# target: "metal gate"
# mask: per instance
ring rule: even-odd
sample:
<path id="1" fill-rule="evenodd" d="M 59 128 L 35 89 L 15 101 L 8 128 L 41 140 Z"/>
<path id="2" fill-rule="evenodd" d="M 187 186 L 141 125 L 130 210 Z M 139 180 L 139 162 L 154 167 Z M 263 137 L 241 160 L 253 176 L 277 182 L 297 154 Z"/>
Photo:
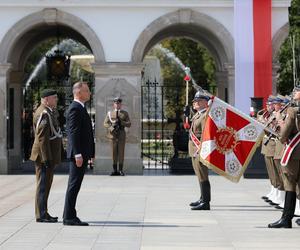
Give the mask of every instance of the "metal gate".
<path id="1" fill-rule="evenodd" d="M 179 153 L 187 154 L 187 152 L 182 152 L 178 150 L 176 139 L 178 134 L 182 127 L 182 119 L 181 117 L 183 108 L 179 104 L 180 94 L 183 87 L 178 84 L 168 85 L 162 85 L 155 80 L 152 82 L 148 80 L 143 82 L 141 87 L 142 101 L 141 100 L 142 108 L 142 129 L 141 142 L 142 156 L 144 169 L 169 169 L 169 162 L 171 158 L 178 157 Z M 173 104 L 177 105 L 176 108 L 175 117 L 166 117 L 166 109 L 170 103 L 171 98 Z M 175 94 L 170 97 L 170 92 Z"/>

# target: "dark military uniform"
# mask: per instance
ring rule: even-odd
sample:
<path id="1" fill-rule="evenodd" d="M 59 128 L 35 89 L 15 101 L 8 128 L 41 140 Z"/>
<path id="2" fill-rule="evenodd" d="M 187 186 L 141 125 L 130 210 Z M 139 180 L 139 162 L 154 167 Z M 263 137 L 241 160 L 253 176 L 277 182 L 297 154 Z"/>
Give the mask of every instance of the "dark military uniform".
<path id="1" fill-rule="evenodd" d="M 107 138 L 111 141 L 111 145 L 113 164 L 114 173 L 118 172 L 117 165 L 119 162 L 119 171 L 123 172 L 124 153 L 126 140 L 126 136 L 125 127 L 130 127 L 131 125 L 130 119 L 128 114 L 129 113 L 123 110 L 112 110 L 114 111 L 109 111 L 106 116 L 104 122 L 104 127 L 107 128 Z"/>
<path id="2" fill-rule="evenodd" d="M 283 175 L 283 179 L 284 187 L 286 191 L 286 195 L 285 200 L 283 213 L 281 219 L 273 223 L 269 224 L 270 228 L 292 228 L 292 219 L 294 215 L 296 200 L 296 186 L 300 184 L 300 171 L 299 167 L 300 163 L 300 142 L 293 151 L 286 167 L 282 167 Z M 299 107 L 288 107 L 287 112 L 285 123 L 280 134 L 280 141 L 283 143 L 288 143 L 300 130 L 300 118 L 298 113 Z"/>
<path id="3" fill-rule="evenodd" d="M 62 135 L 61 135 L 57 118 L 54 111 L 42 104 L 38 108 L 34 114 L 33 120 L 33 124 L 35 131 L 35 136 L 34 143 L 32 149 L 30 160 L 35 161 L 36 177 L 37 185 L 36 189 L 35 208 L 36 220 L 49 218 L 48 207 L 47 203 L 50 190 L 52 184 L 53 178 L 54 167 L 61 162 L 61 146 L 62 144 L 61 139 Z"/>

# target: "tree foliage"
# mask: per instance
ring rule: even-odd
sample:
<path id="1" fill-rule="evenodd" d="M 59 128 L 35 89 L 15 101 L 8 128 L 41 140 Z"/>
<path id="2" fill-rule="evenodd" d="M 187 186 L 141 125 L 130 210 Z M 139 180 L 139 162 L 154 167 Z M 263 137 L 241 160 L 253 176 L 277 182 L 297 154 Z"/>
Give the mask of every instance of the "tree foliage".
<path id="1" fill-rule="evenodd" d="M 167 39 L 161 42 L 161 46 L 167 49 L 175 54 L 185 66 L 188 66 L 191 70 L 191 74 L 196 83 L 202 88 L 214 93 L 216 88 L 215 71 L 215 63 L 208 51 L 203 45 L 190 39 L 184 38 L 178 38 L 174 39 Z M 155 47 L 149 51 L 148 55 L 154 55 L 160 60 L 161 68 L 161 72 L 163 80 L 164 92 L 164 98 L 166 99 L 165 114 L 166 117 L 175 117 L 177 112 L 182 111 L 185 104 L 185 90 L 186 84 L 184 80 L 185 72 L 175 62 L 169 58 L 160 50 Z M 192 87 L 192 83 L 190 81 L 189 88 L 189 102 L 193 99 L 196 89 Z"/>
<path id="2" fill-rule="evenodd" d="M 290 25 L 289 34 L 287 38 L 282 45 L 279 52 L 278 59 L 280 67 L 277 73 L 280 75 L 278 75 L 277 88 L 279 93 L 284 94 L 289 94 L 292 90 L 294 86 L 293 65 L 293 54 L 292 41 L 294 41 L 294 47 L 295 57 L 294 57 L 296 65 L 295 66 L 295 70 L 298 77 L 295 80 L 298 82 L 295 84 L 300 84 L 299 80 L 300 74 L 300 0 L 293 0 L 289 9 L 289 21 Z"/>

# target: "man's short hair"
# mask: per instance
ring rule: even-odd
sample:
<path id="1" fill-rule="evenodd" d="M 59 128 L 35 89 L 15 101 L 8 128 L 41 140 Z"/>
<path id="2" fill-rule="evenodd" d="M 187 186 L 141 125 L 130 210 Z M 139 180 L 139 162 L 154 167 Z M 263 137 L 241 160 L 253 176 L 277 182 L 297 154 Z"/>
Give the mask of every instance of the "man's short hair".
<path id="1" fill-rule="evenodd" d="M 83 86 L 84 85 L 88 85 L 88 82 L 79 81 L 81 82 L 76 82 L 73 86 L 73 95 L 79 92 L 80 90 Z"/>

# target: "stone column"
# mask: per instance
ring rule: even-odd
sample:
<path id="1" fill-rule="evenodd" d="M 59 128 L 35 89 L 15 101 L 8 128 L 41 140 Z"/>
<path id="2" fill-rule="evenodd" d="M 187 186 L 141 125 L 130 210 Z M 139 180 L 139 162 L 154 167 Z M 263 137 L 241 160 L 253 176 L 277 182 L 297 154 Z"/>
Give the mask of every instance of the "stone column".
<path id="1" fill-rule="evenodd" d="M 13 130 L 14 134 L 13 143 L 13 147 L 8 149 L 9 171 L 11 173 L 20 170 L 23 157 L 22 153 L 22 105 L 23 101 L 22 88 L 22 83 L 24 72 L 20 71 L 11 71 L 9 74 L 9 82 L 7 90 L 10 91 L 13 90 L 14 95 L 13 96 L 13 103 L 14 103 L 13 107 L 8 107 L 8 110 L 12 109 L 11 111 L 13 115 Z M 9 91 L 8 93 L 9 96 Z"/>
<path id="2" fill-rule="evenodd" d="M 115 96 L 120 96 L 123 100 L 123 109 L 128 111 L 132 125 L 127 131 L 127 137 L 125 149 L 124 172 L 127 174 L 142 174 L 143 170 L 141 154 L 141 75 L 142 65 L 140 65 L 129 63 L 110 63 L 106 64 L 94 64 L 93 66 L 95 73 L 95 90 L 94 103 L 96 112 L 95 117 L 95 127 L 96 149 L 95 164 L 94 173 L 99 174 L 109 174 L 112 170 L 112 162 L 110 142 L 106 137 L 107 130 L 102 126 L 107 113 L 112 107 L 112 101 Z"/>
<path id="3" fill-rule="evenodd" d="M 227 72 L 225 71 L 217 71 L 216 74 L 217 90 L 217 94 L 216 92 L 217 97 L 225 101 L 229 101 L 228 100 L 228 85 Z M 227 91 L 227 95 L 226 97 L 226 93 Z M 227 96 L 227 100 L 226 99 Z"/>
<path id="4" fill-rule="evenodd" d="M 227 77 L 228 95 L 228 102 L 229 104 L 234 106 L 235 104 L 235 94 L 236 96 L 235 89 L 235 68 L 233 64 L 227 63 L 225 64 L 225 68 L 227 72 Z"/>
<path id="5" fill-rule="evenodd" d="M 278 75 L 277 71 L 279 70 L 280 66 L 281 65 L 277 62 L 273 62 L 272 65 L 272 94 L 275 95 L 277 94 L 277 81 Z"/>
<path id="6" fill-rule="evenodd" d="M 7 174 L 8 172 L 8 163 L 7 144 L 7 73 L 10 67 L 10 64 L 0 64 L 0 174 Z"/>

